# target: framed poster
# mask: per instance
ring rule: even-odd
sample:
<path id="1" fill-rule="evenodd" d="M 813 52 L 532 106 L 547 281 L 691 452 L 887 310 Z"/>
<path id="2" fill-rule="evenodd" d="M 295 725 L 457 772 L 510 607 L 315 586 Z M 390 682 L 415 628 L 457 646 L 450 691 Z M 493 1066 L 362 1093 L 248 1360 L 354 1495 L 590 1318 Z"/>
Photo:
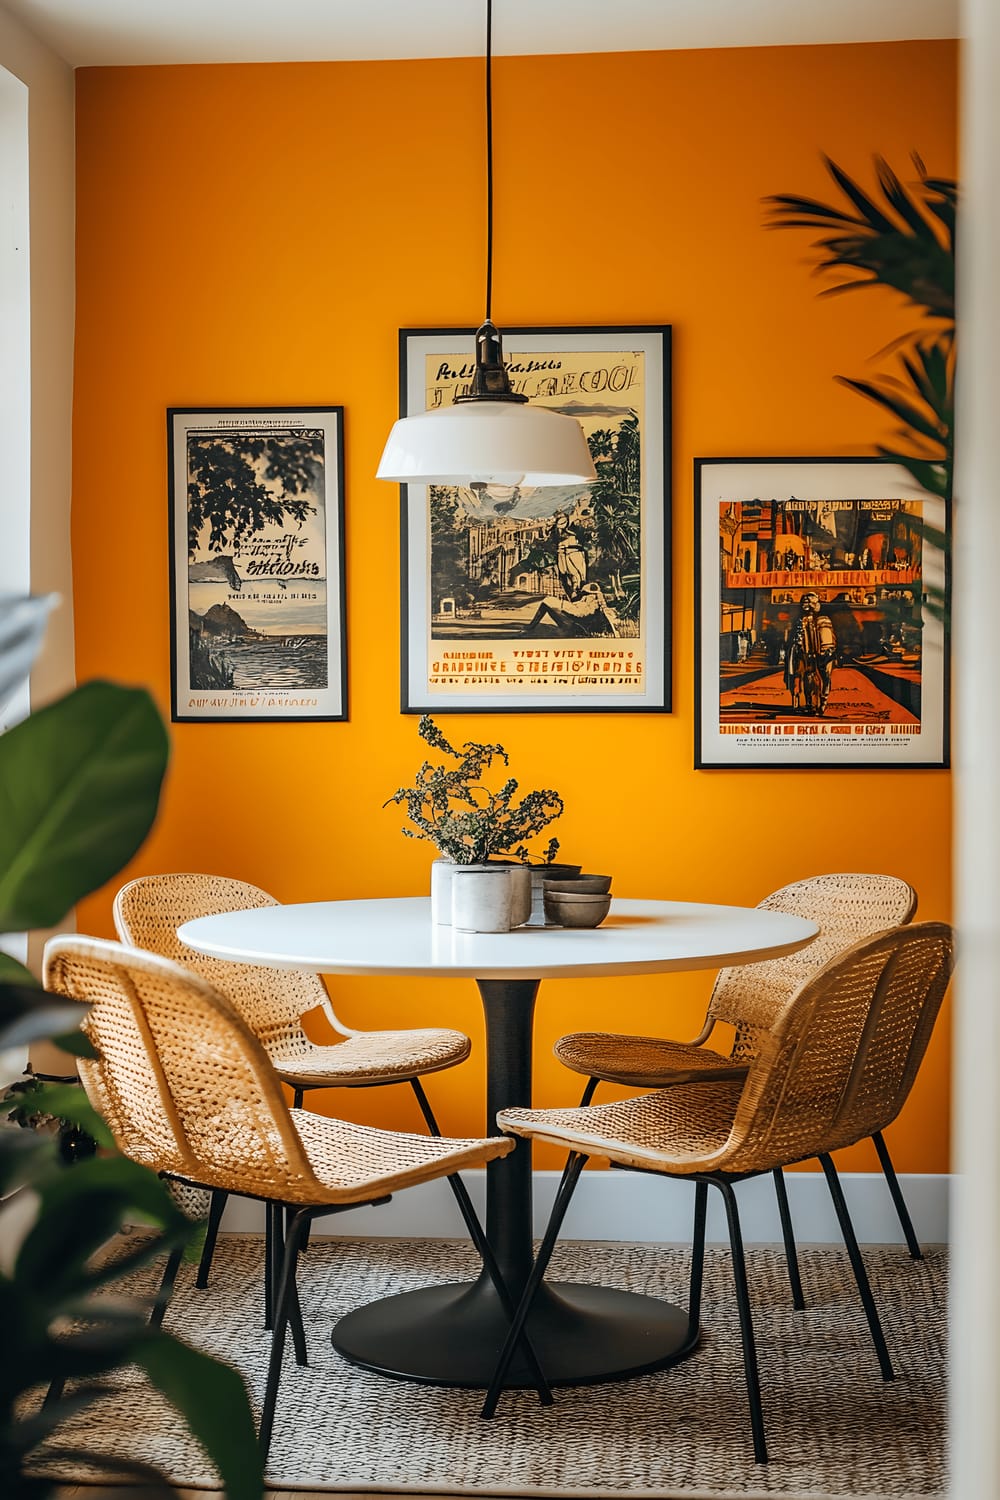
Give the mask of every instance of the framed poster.
<path id="1" fill-rule="evenodd" d="M 322 721 L 347 719 L 344 578 L 343 461 L 343 407 L 257 409 L 170 409 L 168 415 L 170 513 L 172 713 L 173 721 Z"/>
<path id="2" fill-rule="evenodd" d="M 597 483 L 537 488 L 492 485 L 402 487 L 402 708 L 404 712 L 665 711 L 670 709 L 670 328 L 658 327 L 504 329 L 504 355 L 513 386 L 533 402 L 580 419 L 597 468 Z M 447 404 L 467 388 L 474 369 L 474 330 L 402 330 L 400 337 L 401 412 L 407 416 Z"/>
<path id="3" fill-rule="evenodd" d="M 696 767 L 940 767 L 948 765 L 948 661 L 945 623 L 946 559 L 941 543 L 946 530 L 945 503 L 919 488 L 903 467 L 880 459 L 696 459 Z"/>

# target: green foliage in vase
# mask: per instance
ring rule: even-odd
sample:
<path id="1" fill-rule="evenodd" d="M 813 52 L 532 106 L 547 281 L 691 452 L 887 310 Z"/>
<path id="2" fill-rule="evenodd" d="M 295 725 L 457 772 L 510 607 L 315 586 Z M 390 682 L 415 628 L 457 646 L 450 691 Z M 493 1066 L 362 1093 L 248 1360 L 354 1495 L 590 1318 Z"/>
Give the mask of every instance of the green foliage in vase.
<path id="1" fill-rule="evenodd" d="M 383 806 L 404 804 L 412 827 L 401 829 L 405 837 L 432 842 L 444 857 L 461 864 L 482 863 L 497 855 L 510 854 L 524 862 L 530 858 L 525 841 L 537 834 L 563 812 L 563 799 L 553 790 L 532 791 L 515 802 L 519 782 L 509 777 L 497 791 L 491 791 L 481 780 L 497 759 L 506 767 L 510 758 L 502 745 L 468 742 L 456 750 L 427 714 L 419 722 L 418 733 L 426 743 L 457 764 L 423 762 L 412 786 L 398 789 Z M 542 863 L 552 863 L 560 845 L 557 839 L 551 838 L 542 857 Z"/>
<path id="2" fill-rule="evenodd" d="M 846 201 L 846 206 L 828 205 L 811 198 L 782 194 L 768 198 L 772 227 L 806 228 L 820 234 L 813 244 L 824 253 L 818 269 L 842 271 L 845 278 L 822 294 L 828 296 L 866 287 L 886 287 L 901 296 L 920 315 L 921 326 L 894 347 L 899 359 L 896 370 L 868 380 L 838 377 L 843 385 L 872 401 L 899 422 L 904 446 L 878 445 L 877 453 L 904 466 L 926 491 L 951 501 L 954 451 L 955 330 L 955 241 L 958 187 L 954 179 L 930 176 L 918 157 L 914 157 L 917 181 L 906 185 L 882 157 L 875 156 L 878 193 L 872 197 L 837 164 L 825 157 L 827 169 Z"/>
<path id="3" fill-rule="evenodd" d="M 95 1141 L 102 1152 L 65 1162 L 64 1135 L 0 1123 L 0 1199 L 12 1206 L 18 1195 L 29 1210 L 18 1245 L 8 1242 L 0 1276 L 0 1321 L 4 1352 L 0 1365 L 0 1494 L 7 1500 L 39 1500 L 55 1491 L 58 1482 L 28 1470 L 33 1457 L 48 1468 L 86 1460 L 163 1496 L 176 1493 L 160 1473 L 147 1466 L 61 1441 L 61 1426 L 115 1392 L 118 1372 L 136 1364 L 173 1405 L 218 1470 L 230 1500 L 260 1500 L 262 1473 L 246 1391 L 238 1373 L 149 1324 L 149 1305 L 114 1293 L 122 1277 L 174 1249 L 194 1247 L 201 1229 L 181 1213 L 157 1174 L 114 1153 L 111 1133 L 78 1086 L 69 1084 L 32 1089 L 30 1114 L 66 1122 Z M 76 901 L 114 876 L 140 846 L 154 821 L 169 748 L 163 720 L 146 691 L 96 681 L 83 686 L 0 735 L 0 933 L 54 925 Z M 4 953 L 0 958 L 0 1053 L 49 1038 L 76 1055 L 95 1056 L 78 1027 L 87 1007 L 43 991 L 27 969 Z M 51 601 L 0 600 L 0 707 L 31 666 L 22 644 Z M 59 1394 L 40 1407 L 29 1395 L 54 1383 Z M 141 1237 L 117 1241 L 124 1227 L 140 1222 L 150 1230 Z M 13 1094 L 5 1113 L 24 1116 L 25 1095 Z"/>

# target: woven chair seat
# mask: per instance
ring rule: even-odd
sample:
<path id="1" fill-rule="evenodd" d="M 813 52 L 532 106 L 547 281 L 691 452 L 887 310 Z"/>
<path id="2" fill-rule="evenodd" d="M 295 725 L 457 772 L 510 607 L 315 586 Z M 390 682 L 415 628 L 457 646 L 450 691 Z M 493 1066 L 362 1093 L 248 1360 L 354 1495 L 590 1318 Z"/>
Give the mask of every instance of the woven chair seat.
<path id="1" fill-rule="evenodd" d="M 316 1177 L 329 1196 L 322 1200 L 334 1203 L 364 1202 L 443 1175 L 444 1164 L 450 1173 L 481 1164 L 488 1160 L 504 1156 L 516 1144 L 503 1136 L 478 1139 L 446 1138 L 381 1130 L 305 1111 L 293 1111 L 293 1123 Z M 307 1195 L 290 1201 L 316 1202 L 314 1183 Z"/>
<path id="2" fill-rule="evenodd" d="M 497 1114 L 497 1123 L 504 1132 L 544 1141 L 629 1166 L 674 1172 L 711 1170 L 711 1158 L 721 1153 L 729 1140 L 744 1086 L 739 1080 L 688 1084 L 608 1104 L 561 1110 L 506 1109 Z"/>
<path id="3" fill-rule="evenodd" d="M 656 1088 L 693 1082 L 710 1077 L 714 1080 L 740 1080 L 746 1075 L 748 1065 L 723 1056 L 704 1046 L 651 1037 L 600 1032 L 570 1034 L 559 1039 L 554 1048 L 555 1055 L 566 1067 L 582 1075 L 638 1088 Z"/>
<path id="4" fill-rule="evenodd" d="M 168 874 L 141 877 L 124 885 L 115 898 L 114 919 L 121 940 L 131 946 L 162 955 L 184 965 L 225 995 L 258 1037 L 283 1081 L 299 1088 L 376 1085 L 395 1082 L 414 1082 L 422 1075 L 450 1068 L 469 1057 L 472 1043 L 463 1033 L 443 1027 L 356 1032 L 339 1021 L 320 976 L 307 971 L 281 970 L 216 958 L 196 952 L 180 941 L 177 929 L 188 920 L 217 912 L 261 910 L 277 905 L 273 897 L 256 887 L 227 877 L 193 874 Z M 320 1046 L 303 1031 L 302 1017 L 318 1009 L 323 1011 L 337 1040 Z"/>
<path id="5" fill-rule="evenodd" d="M 303 1045 L 304 1037 L 268 1049 L 279 1076 L 288 1083 L 313 1087 L 328 1082 L 331 1086 L 362 1085 L 404 1080 L 414 1076 L 445 1069 L 465 1060 L 471 1052 L 471 1041 L 463 1033 L 444 1028 L 357 1032 L 332 1045 Z"/>

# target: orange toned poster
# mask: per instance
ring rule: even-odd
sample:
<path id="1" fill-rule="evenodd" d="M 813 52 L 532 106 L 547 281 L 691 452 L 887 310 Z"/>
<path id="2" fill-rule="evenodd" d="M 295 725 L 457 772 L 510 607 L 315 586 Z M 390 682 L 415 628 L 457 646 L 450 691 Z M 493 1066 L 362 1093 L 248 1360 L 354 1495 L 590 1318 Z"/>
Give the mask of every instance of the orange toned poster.
<path id="1" fill-rule="evenodd" d="M 699 461 L 699 574 L 700 764 L 705 765 L 945 765 L 947 756 L 941 501 L 916 489 L 908 474 L 897 466 L 870 460 Z"/>
<path id="2" fill-rule="evenodd" d="M 404 578 L 403 707 L 408 711 L 669 709 L 668 571 L 669 503 L 669 328 L 505 330 L 504 353 L 513 388 L 534 403 L 577 418 L 583 427 L 598 475 L 596 483 L 534 488 L 526 483 L 408 486 L 404 490 Z M 402 336 L 405 414 L 442 408 L 467 391 L 474 369 L 473 334 L 405 330 Z"/>

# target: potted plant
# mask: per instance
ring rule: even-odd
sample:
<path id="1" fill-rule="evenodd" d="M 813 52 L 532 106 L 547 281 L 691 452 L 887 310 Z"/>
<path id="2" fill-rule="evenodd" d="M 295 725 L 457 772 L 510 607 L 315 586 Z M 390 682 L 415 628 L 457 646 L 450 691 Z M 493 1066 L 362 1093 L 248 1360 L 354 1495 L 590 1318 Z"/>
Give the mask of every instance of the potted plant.
<path id="1" fill-rule="evenodd" d="M 401 829 L 405 837 L 432 842 L 442 857 L 432 866 L 432 898 L 434 921 L 450 921 L 450 874 L 453 867 L 494 864 L 501 861 L 526 865 L 531 857 L 527 842 L 563 813 L 564 803 L 558 793 L 550 789 L 531 791 L 516 801 L 519 781 L 509 776 L 496 791 L 483 783 L 496 760 L 508 767 L 510 758 L 502 745 L 468 742 L 455 749 L 429 715 L 422 716 L 417 729 L 421 739 L 448 759 L 443 764 L 424 760 L 411 786 L 400 787 L 383 806 L 404 804 L 411 826 Z M 552 837 L 536 866 L 550 875 L 579 873 L 580 866 L 554 864 L 560 841 Z"/>
<path id="2" fill-rule="evenodd" d="M 17 1228 L 4 1222 L 5 1256 L 0 1271 L 0 1315 L 4 1330 L 4 1358 L 0 1371 L 0 1494 L 7 1500 L 41 1500 L 57 1488 L 49 1473 L 63 1465 L 94 1464 L 119 1479 L 140 1480 L 162 1497 L 177 1493 L 159 1472 L 119 1455 L 80 1450 L 62 1428 L 103 1395 L 114 1394 L 116 1374 L 126 1365 L 137 1364 L 168 1399 L 213 1461 L 230 1500 L 259 1500 L 264 1483 L 247 1393 L 237 1372 L 182 1342 L 148 1320 L 149 1304 L 112 1295 L 122 1277 L 171 1250 L 185 1247 L 195 1256 L 199 1227 L 184 1215 L 154 1172 L 114 1153 L 112 1136 L 79 1087 L 69 1084 L 38 1088 L 29 1095 L 31 1111 L 81 1127 L 103 1150 L 67 1165 L 55 1135 L 0 1123 L 0 1214 L 25 1206 Z M 107 882 L 138 849 L 154 820 L 168 755 L 167 730 L 148 692 L 104 682 L 89 682 L 0 735 L 0 934 L 54 925 L 79 898 Z M 65 1052 L 94 1056 L 90 1043 L 77 1029 L 86 1007 L 43 991 L 31 973 L 8 954 L 0 952 L 0 1052 L 53 1038 Z M 0 599 L 0 707 L 17 691 L 39 644 L 50 601 Z M 106 1253 L 124 1227 L 138 1221 L 152 1232 Z M 69 1390 L 38 1406 L 37 1391 L 72 1380 Z M 0 1114 L 15 1112 L 24 1095 L 14 1094 Z"/>

